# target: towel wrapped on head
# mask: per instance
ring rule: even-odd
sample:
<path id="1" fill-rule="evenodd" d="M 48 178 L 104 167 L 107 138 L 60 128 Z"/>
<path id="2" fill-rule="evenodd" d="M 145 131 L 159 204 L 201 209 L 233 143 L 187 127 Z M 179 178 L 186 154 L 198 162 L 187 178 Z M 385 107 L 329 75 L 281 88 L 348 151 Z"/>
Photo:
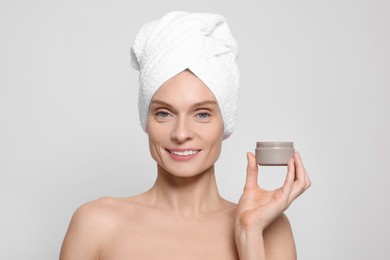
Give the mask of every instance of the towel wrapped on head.
<path id="1" fill-rule="evenodd" d="M 237 113 L 239 93 L 239 72 L 236 62 L 238 51 L 238 45 L 232 35 L 224 17 L 218 14 L 200 13 L 189 13 L 181 11 L 175 11 L 167 14 L 158 20 L 145 24 L 138 33 L 131 51 L 131 61 L 134 68 L 140 71 L 139 80 L 139 98 L 138 102 L 141 125 L 145 131 L 149 106 L 153 95 L 164 82 L 181 72 L 188 69 L 204 82 L 214 95 L 219 105 L 224 123 L 224 138 L 229 137 L 235 127 Z"/>

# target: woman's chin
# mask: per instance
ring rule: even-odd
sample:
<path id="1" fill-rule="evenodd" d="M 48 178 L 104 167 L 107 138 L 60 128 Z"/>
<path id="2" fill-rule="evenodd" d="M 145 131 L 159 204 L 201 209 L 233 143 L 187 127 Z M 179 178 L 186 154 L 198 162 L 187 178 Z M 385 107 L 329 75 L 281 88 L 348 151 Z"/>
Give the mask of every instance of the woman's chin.
<path id="1" fill-rule="evenodd" d="M 212 166 L 207 168 L 198 168 L 188 165 L 181 165 L 183 166 L 169 167 L 162 167 L 166 173 L 171 175 L 175 177 L 189 178 L 198 176 L 203 174 L 213 168 Z"/>

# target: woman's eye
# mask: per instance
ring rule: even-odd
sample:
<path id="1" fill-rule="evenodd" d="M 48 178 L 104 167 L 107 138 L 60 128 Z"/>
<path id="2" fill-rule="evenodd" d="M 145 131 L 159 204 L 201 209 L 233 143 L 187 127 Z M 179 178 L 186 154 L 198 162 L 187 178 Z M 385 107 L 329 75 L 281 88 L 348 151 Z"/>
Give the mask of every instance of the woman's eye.
<path id="1" fill-rule="evenodd" d="M 160 112 L 156 112 L 155 115 L 157 118 L 165 119 L 169 117 L 170 115 L 168 112 L 164 111 L 158 111 Z"/>
<path id="2" fill-rule="evenodd" d="M 202 113 L 198 113 L 197 116 L 202 119 L 207 119 L 210 115 L 209 114 L 205 112 L 200 112 Z"/>

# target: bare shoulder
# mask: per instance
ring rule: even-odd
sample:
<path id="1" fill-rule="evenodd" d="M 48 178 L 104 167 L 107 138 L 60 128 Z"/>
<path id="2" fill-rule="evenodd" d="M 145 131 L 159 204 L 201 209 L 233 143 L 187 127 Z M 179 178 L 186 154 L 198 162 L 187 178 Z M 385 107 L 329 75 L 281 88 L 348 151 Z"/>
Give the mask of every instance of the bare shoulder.
<path id="1" fill-rule="evenodd" d="M 294 239 L 290 223 L 286 215 L 282 213 L 282 215 L 278 217 L 275 221 L 270 224 L 264 232 L 264 240 L 265 250 L 267 255 L 267 259 L 296 259 L 296 251 Z"/>
<path id="2" fill-rule="evenodd" d="M 105 239 L 110 236 L 110 233 L 118 227 L 125 217 L 131 215 L 132 208 L 132 203 L 128 202 L 123 199 L 110 198 L 102 198 L 86 203 L 78 208 L 73 215 L 63 242 L 60 259 L 62 260 L 69 259 L 97 259 L 98 257 L 99 248 L 105 243 Z"/>
<path id="3" fill-rule="evenodd" d="M 119 219 L 126 209 L 131 210 L 131 203 L 126 202 L 122 199 L 105 197 L 87 203 L 79 207 L 74 214 L 72 218 L 71 224 L 84 224 L 89 226 L 94 225 L 102 226 L 98 230 L 101 230 L 108 227 L 109 223 L 113 223 L 113 220 Z"/>

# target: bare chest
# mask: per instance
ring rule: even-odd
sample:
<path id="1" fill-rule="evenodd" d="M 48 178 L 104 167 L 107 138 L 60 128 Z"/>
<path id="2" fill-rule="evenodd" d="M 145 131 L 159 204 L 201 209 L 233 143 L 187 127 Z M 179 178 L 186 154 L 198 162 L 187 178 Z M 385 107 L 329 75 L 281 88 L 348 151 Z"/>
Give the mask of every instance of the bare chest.
<path id="1" fill-rule="evenodd" d="M 189 259 L 214 259 L 222 259 L 226 260 L 233 259 L 238 259 L 234 238 L 234 225 L 229 219 L 219 218 L 214 219 L 189 221 L 179 221 L 167 218 L 151 219 L 147 217 L 143 219 L 134 220 L 128 223 L 122 223 L 112 234 L 98 256 L 100 260 L 145 259 Z"/>

